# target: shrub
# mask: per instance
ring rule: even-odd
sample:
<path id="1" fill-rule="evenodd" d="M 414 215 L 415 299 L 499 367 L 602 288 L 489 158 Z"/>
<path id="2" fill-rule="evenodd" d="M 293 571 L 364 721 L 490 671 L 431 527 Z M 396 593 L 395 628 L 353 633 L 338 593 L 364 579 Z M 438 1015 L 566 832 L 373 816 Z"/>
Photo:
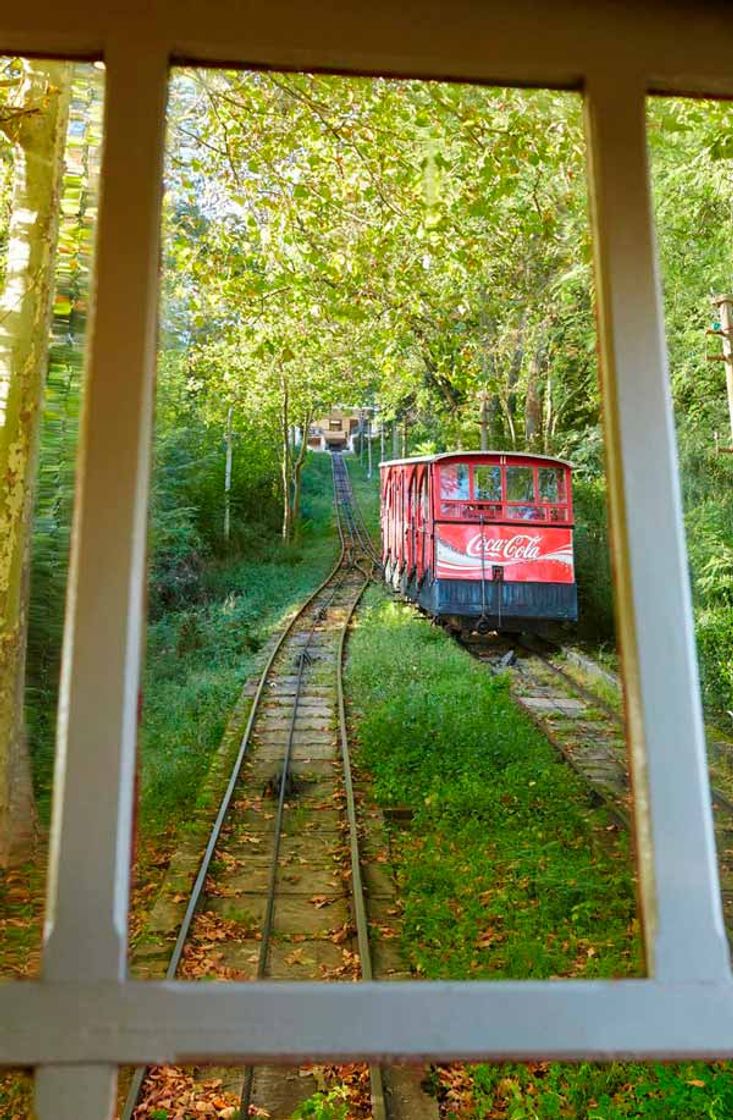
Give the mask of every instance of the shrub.
<path id="1" fill-rule="evenodd" d="M 733 610 L 726 607 L 701 611 L 697 618 L 696 630 L 698 654 L 703 695 L 706 705 L 719 710 L 727 710 L 733 708 Z"/>

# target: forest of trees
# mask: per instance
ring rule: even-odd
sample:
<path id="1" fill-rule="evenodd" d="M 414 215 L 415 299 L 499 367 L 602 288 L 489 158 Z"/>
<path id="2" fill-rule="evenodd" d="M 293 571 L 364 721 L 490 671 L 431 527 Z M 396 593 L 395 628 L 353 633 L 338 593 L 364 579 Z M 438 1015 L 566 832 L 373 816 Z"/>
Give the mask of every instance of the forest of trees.
<path id="1" fill-rule="evenodd" d="M 406 435 L 409 452 L 479 446 L 482 408 L 493 448 L 526 448 L 564 456 L 576 463 L 577 545 L 584 636 L 612 643 L 613 628 L 581 98 L 556 92 L 497 90 L 445 84 L 264 73 L 179 70 L 171 83 L 162 272 L 161 326 L 152 510 L 150 612 L 153 620 L 180 610 L 195 597 L 205 567 L 282 535 L 297 546 L 301 459 L 295 438 L 319 411 L 335 403 L 367 406 Z M 706 330 L 713 322 L 711 295 L 733 288 L 733 109 L 718 104 L 658 99 L 649 108 L 650 148 L 705 695 L 715 709 L 733 708 L 733 510 L 730 457 L 715 452 L 715 433 L 730 441 L 721 365 L 706 362 Z M 67 66 L 34 78 L 32 64 L 9 60 L 0 87 L 0 247 L 6 310 L 17 297 L 12 248 L 21 207 L 16 188 L 24 150 L 17 122 L 45 122 L 48 136 L 66 130 L 66 169 L 49 188 L 62 200 L 49 359 L 39 358 L 46 395 L 40 438 L 29 428 L 29 462 L 40 442 L 33 525 L 31 597 L 19 586 L 20 615 L 29 619 L 25 722 L 36 774 L 47 771 L 52 749 L 78 417 L 82 392 L 82 346 L 89 291 L 103 76 L 91 66 Z M 224 540 L 225 440 L 232 431 L 231 539 Z M 35 333 L 44 348 L 48 297 L 35 292 L 42 305 Z M 10 629 L 4 572 L 4 650 Z M 48 225 L 39 242 L 52 251 L 55 231 Z M 40 98 L 31 80 L 47 82 Z M 11 731 L 25 749 L 22 728 Z"/>
<path id="2" fill-rule="evenodd" d="M 534 449 L 568 457 L 576 464 L 577 548 L 584 635 L 612 644 L 613 624 L 581 98 L 547 91 L 490 90 L 456 85 L 316 76 L 180 71 L 172 85 L 166 217 L 164 381 L 216 435 L 224 430 L 227 408 L 233 407 L 239 475 L 234 500 L 241 532 L 260 478 L 287 502 L 298 496 L 289 479 L 288 420 L 302 427 L 317 408 L 336 400 L 375 406 L 383 422 L 398 425 L 410 452 L 479 446 L 482 408 L 490 447 Z M 712 707 L 733 707 L 733 626 L 729 609 L 733 585 L 733 501 L 729 498 L 731 458 L 716 453 L 716 440 L 731 442 L 721 365 L 706 360 L 713 295 L 730 289 L 733 224 L 733 109 L 711 102 L 656 99 L 649 104 L 649 138 L 674 398 L 676 405 L 705 694 Z M 205 503 L 195 497 L 186 502 L 200 531 Z"/>

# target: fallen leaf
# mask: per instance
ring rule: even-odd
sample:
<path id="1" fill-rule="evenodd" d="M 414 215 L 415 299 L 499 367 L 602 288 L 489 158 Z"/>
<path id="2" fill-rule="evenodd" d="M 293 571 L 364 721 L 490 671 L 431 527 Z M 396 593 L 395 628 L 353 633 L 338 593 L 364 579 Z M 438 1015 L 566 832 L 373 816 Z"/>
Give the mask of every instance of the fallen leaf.
<path id="1" fill-rule="evenodd" d="M 309 900 L 316 908 L 321 909 L 331 904 L 335 900 L 325 895 L 314 895 Z"/>

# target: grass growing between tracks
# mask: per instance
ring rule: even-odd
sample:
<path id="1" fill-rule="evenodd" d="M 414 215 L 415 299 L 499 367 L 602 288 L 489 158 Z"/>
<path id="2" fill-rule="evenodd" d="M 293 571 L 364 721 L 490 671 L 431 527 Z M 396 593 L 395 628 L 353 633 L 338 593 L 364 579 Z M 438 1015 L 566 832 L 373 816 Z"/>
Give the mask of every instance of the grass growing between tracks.
<path id="1" fill-rule="evenodd" d="M 351 640 L 347 678 L 360 765 L 371 774 L 375 798 L 383 806 L 409 807 L 413 814 L 410 828 L 393 831 L 391 847 L 403 905 L 402 940 L 405 958 L 416 975 L 430 979 L 474 979 L 629 976 L 641 972 L 629 843 L 603 810 L 592 806 L 585 786 L 513 703 L 503 682 L 469 659 L 445 634 L 379 589 L 369 591 Z M 733 1081 L 725 1067 L 691 1063 L 676 1065 L 535 1063 L 531 1065 L 455 1067 L 436 1073 L 436 1087 L 445 1115 L 486 1120 L 621 1120 L 628 1117 L 723 1120 L 733 1114 Z"/>
<path id="2" fill-rule="evenodd" d="M 414 970 L 427 978 L 606 977 L 636 972 L 634 901 L 628 845 L 603 810 L 591 810 L 583 783 L 560 763 L 552 748 L 511 700 L 506 685 L 464 654 L 444 633 L 377 589 L 369 593 L 365 610 L 351 640 L 348 668 L 349 689 L 357 700 L 359 758 L 373 776 L 375 795 L 380 804 L 408 807 L 413 811 L 413 828 L 395 835 L 404 905 L 404 944 Z"/>

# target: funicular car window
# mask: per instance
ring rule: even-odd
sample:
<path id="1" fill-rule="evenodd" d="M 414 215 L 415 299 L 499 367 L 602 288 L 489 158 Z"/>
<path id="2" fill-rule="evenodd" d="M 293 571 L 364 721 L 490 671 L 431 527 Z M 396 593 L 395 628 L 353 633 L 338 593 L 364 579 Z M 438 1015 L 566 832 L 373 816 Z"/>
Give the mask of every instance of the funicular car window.
<path id="1" fill-rule="evenodd" d="M 539 489 L 539 496 L 541 501 L 555 504 L 565 502 L 564 484 L 563 475 L 561 470 L 554 468 L 540 468 L 538 473 Z"/>
<path id="2" fill-rule="evenodd" d="M 467 500 L 469 496 L 469 471 L 467 465 L 460 463 L 442 467 L 440 471 L 441 483 L 441 498 L 456 501 Z"/>
<path id="3" fill-rule="evenodd" d="M 528 467 L 510 467 L 506 467 L 506 500 L 512 502 L 534 502 L 534 489 L 533 470 Z"/>
<path id="4" fill-rule="evenodd" d="M 506 499 L 505 516 L 510 519 L 517 520 L 530 520 L 541 519 L 543 515 L 541 509 L 534 504 L 535 499 L 534 473 L 532 467 L 508 466 L 506 470 Z"/>
<path id="5" fill-rule="evenodd" d="M 474 467 L 473 473 L 474 479 L 474 499 L 483 500 L 497 502 L 501 501 L 501 467 L 483 465 Z"/>

